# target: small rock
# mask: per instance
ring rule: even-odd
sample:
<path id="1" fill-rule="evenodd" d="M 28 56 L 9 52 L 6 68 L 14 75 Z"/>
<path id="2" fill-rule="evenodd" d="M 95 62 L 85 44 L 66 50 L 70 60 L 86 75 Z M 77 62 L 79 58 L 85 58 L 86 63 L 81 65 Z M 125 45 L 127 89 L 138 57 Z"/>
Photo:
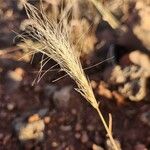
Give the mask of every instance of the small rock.
<path id="1" fill-rule="evenodd" d="M 81 138 L 81 142 L 84 143 L 88 142 L 89 138 L 86 131 L 83 131 L 82 134 Z"/>
<path id="2" fill-rule="evenodd" d="M 117 92 L 112 92 L 108 90 L 105 86 L 99 86 L 100 90 L 99 89 L 101 96 L 102 94 L 104 95 L 111 98 L 112 96 L 116 98 L 120 104 L 121 103 L 123 102 L 125 98 L 129 98 L 132 102 L 133 101 L 137 102 L 142 100 L 147 99 L 149 92 L 147 89 L 148 80 L 148 76 L 150 76 L 150 72 L 149 74 L 145 66 L 144 68 L 144 64 L 140 66 L 138 65 L 132 65 L 134 64 L 127 66 L 123 67 L 119 65 L 114 66 L 109 74 L 109 76 L 106 82 L 108 83 L 108 87 L 115 88 Z M 134 59 L 136 58 L 137 60 L 137 57 L 134 57 Z M 139 60 L 141 60 L 140 58 Z"/>
<path id="3" fill-rule="evenodd" d="M 134 148 L 134 150 L 148 150 L 144 144 L 139 144 L 141 143 L 137 144 Z"/>
<path id="4" fill-rule="evenodd" d="M 37 111 L 28 112 L 21 117 L 17 118 L 13 121 L 13 124 L 12 124 L 15 131 L 17 135 L 19 140 L 23 142 L 29 140 L 35 140 L 39 141 L 43 140 L 44 136 L 44 130 L 45 128 L 44 119 L 43 119 L 46 114 L 48 110 L 49 109 L 43 108 L 45 109 L 41 109 Z"/>
<path id="5" fill-rule="evenodd" d="M 67 126 L 61 125 L 60 128 L 61 130 L 66 132 L 67 131 L 71 131 L 72 129 L 73 128 L 69 125 Z"/>
<path id="6" fill-rule="evenodd" d="M 100 83 L 98 87 L 98 94 L 102 96 L 104 96 L 109 99 L 113 98 L 112 97 L 112 94 L 110 90 L 108 88 L 104 82 L 100 82 Z"/>
<path id="7" fill-rule="evenodd" d="M 10 111 L 12 111 L 15 107 L 16 106 L 12 103 L 8 103 L 7 105 L 7 109 Z"/>
<path id="8" fill-rule="evenodd" d="M 57 108 L 68 108 L 70 97 L 70 92 L 72 88 L 72 86 L 67 86 L 65 87 L 64 87 L 58 91 L 55 92 L 53 98 L 54 104 L 55 104 Z"/>
<path id="9" fill-rule="evenodd" d="M 92 150 L 104 150 L 102 147 L 95 144 L 92 145 Z"/>
<path id="10" fill-rule="evenodd" d="M 77 114 L 77 110 L 76 109 L 72 109 L 71 112 L 74 116 L 75 115 Z"/>
<path id="11" fill-rule="evenodd" d="M 75 131 L 80 131 L 82 128 L 81 124 L 79 123 L 77 123 L 75 127 Z"/>
<path id="12" fill-rule="evenodd" d="M 44 117 L 44 121 L 46 125 L 47 124 L 51 121 L 51 118 L 48 116 Z"/>
<path id="13" fill-rule="evenodd" d="M 87 130 L 90 131 L 94 131 L 95 127 L 93 125 L 89 124 L 88 126 L 87 124 Z"/>
<path id="14" fill-rule="evenodd" d="M 52 131 L 50 130 L 48 130 L 47 133 L 50 137 L 52 135 Z"/>
<path id="15" fill-rule="evenodd" d="M 97 85 L 96 81 L 92 80 L 91 81 L 90 83 L 91 85 L 94 90 L 97 86 Z"/>
<path id="16" fill-rule="evenodd" d="M 25 125 L 24 124 L 20 124 L 20 129 L 18 133 L 18 137 L 20 141 L 25 141 L 33 139 L 39 141 L 43 140 L 44 136 L 43 130 L 44 132 L 45 125 L 43 121 L 44 120 L 38 120 L 40 121 L 36 121 L 32 123 L 29 123 Z"/>
<path id="17" fill-rule="evenodd" d="M 117 91 L 113 91 L 112 94 L 116 100 L 117 101 L 117 105 L 118 103 L 119 105 L 124 103 L 125 99 L 125 97 L 118 92 Z"/>
<path id="18" fill-rule="evenodd" d="M 52 142 L 51 146 L 52 144 L 52 148 L 53 146 L 55 148 L 59 146 L 60 145 L 56 142 Z"/>
<path id="19" fill-rule="evenodd" d="M 117 83 L 118 84 L 123 83 L 127 80 L 126 79 L 123 72 L 121 68 L 122 67 L 118 65 L 114 67 L 111 73 L 110 80 L 110 82 L 114 84 L 115 83 L 116 84 Z"/>
<path id="20" fill-rule="evenodd" d="M 129 59 L 130 57 L 131 62 L 137 65 L 138 65 L 144 69 L 146 70 L 144 71 L 148 71 L 147 72 L 150 76 L 150 68 L 149 70 L 150 64 L 150 57 L 146 54 L 143 53 L 138 50 L 136 50 L 134 51 L 129 54 Z"/>
<path id="21" fill-rule="evenodd" d="M 28 118 L 28 122 L 30 123 L 40 120 L 40 118 L 38 114 L 34 114 Z"/>
<path id="22" fill-rule="evenodd" d="M 23 79 L 24 74 L 24 70 L 21 68 L 16 68 L 15 70 L 11 70 L 7 72 L 6 76 L 5 87 L 7 92 L 10 93 L 14 92 L 19 88 L 20 84 Z"/>
<path id="23" fill-rule="evenodd" d="M 80 139 L 81 135 L 80 133 L 76 133 L 75 136 L 76 139 Z"/>
<path id="24" fill-rule="evenodd" d="M 7 75 L 9 78 L 15 81 L 22 81 L 24 73 L 24 70 L 21 68 L 17 68 L 13 71 L 9 71 Z"/>

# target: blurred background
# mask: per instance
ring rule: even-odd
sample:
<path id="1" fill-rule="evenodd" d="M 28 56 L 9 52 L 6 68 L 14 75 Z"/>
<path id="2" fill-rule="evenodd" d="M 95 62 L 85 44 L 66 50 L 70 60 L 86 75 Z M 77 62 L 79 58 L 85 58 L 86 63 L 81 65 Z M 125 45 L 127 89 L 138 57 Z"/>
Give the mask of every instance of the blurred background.
<path id="1" fill-rule="evenodd" d="M 42 9 L 50 20 L 62 21 L 68 32 L 69 39 L 79 56 L 85 72 L 89 78 L 96 97 L 100 103 L 100 107 L 107 121 L 109 120 L 108 113 L 111 113 L 113 117 L 113 124 L 112 128 L 114 137 L 120 150 L 150 150 L 150 16 L 150 0 L 41 0 L 27 0 L 40 10 Z M 32 41 L 28 34 L 27 30 L 31 21 L 27 16 L 26 12 L 23 6 L 23 0 L 0 0 L 0 150 L 8 150 L 12 149 L 21 150 L 51 150 L 113 150 L 109 140 L 107 137 L 103 126 L 95 111 L 91 107 L 74 89 L 77 85 L 57 66 L 55 61 L 46 59 L 46 57 L 39 53 L 33 54 L 32 48 L 29 48 L 25 43 L 29 43 L 36 47 L 40 44 L 38 41 Z M 28 38 L 24 44 L 18 35 L 26 35 Z M 52 70 L 48 69 L 55 65 Z"/>

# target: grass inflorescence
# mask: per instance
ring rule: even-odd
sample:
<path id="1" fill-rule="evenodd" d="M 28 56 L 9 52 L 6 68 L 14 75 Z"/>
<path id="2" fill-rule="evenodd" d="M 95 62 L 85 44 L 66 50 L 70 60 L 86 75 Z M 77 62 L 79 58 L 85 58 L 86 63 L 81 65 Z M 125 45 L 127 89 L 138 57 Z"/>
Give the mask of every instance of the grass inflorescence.
<path id="1" fill-rule="evenodd" d="M 37 8 L 30 4 L 24 1 L 24 6 L 26 10 L 26 12 L 31 23 L 29 24 L 27 29 L 29 34 L 32 39 L 37 41 L 40 43 L 40 47 L 34 47 L 28 43 L 27 42 L 27 46 L 31 47 L 35 52 L 41 52 L 41 53 L 46 55 L 48 58 L 52 59 L 58 63 L 61 69 L 67 73 L 76 83 L 78 87 L 76 90 L 95 108 L 99 115 L 106 130 L 112 144 L 115 150 L 117 150 L 118 149 L 112 135 L 111 129 L 108 126 L 99 108 L 99 105 L 95 97 L 91 86 L 89 81 L 86 76 L 82 68 L 79 56 L 76 52 L 74 46 L 70 44 L 69 39 L 68 32 L 64 25 L 63 26 L 63 21 L 57 22 L 55 18 L 50 20 L 46 17 L 45 13 L 41 10 L 39 11 Z M 22 37 L 23 40 L 26 44 L 26 38 Z"/>

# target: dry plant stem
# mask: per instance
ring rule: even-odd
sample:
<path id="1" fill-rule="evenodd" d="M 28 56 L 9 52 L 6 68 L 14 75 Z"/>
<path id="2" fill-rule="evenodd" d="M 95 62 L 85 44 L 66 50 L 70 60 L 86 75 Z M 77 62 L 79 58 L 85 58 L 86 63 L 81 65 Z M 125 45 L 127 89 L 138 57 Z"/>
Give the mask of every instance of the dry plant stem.
<path id="1" fill-rule="evenodd" d="M 91 86 L 89 81 L 87 79 L 82 68 L 81 63 L 78 56 L 75 51 L 73 46 L 70 44 L 67 30 L 60 21 L 59 25 L 56 21 L 52 20 L 48 20 L 43 11 L 39 12 L 34 6 L 29 4 L 30 3 L 24 3 L 25 8 L 28 16 L 32 21 L 32 23 L 29 27 L 28 29 L 31 37 L 36 40 L 41 44 L 41 48 L 35 48 L 34 50 L 38 52 L 40 52 L 46 55 L 54 60 L 60 65 L 61 69 L 62 70 L 66 72 L 76 83 L 78 87 L 77 91 L 96 109 L 109 137 L 113 147 L 114 147 L 114 150 L 118 150 L 112 135 L 111 131 L 107 125 L 105 120 L 100 110 L 99 111 L 99 106 L 96 100 Z M 23 38 L 24 42 L 26 42 L 25 38 Z M 32 45 L 30 46 L 34 48 Z"/>
<path id="2" fill-rule="evenodd" d="M 97 108 L 96 111 L 97 111 L 100 118 L 104 126 L 110 140 L 114 149 L 114 150 L 118 150 L 118 148 L 112 135 L 112 133 L 108 126 L 107 125 L 105 120 L 99 108 Z"/>
<path id="3" fill-rule="evenodd" d="M 107 8 L 103 6 L 102 2 L 99 0 L 100 1 L 96 0 L 90 0 L 100 13 L 103 17 L 105 21 L 106 19 L 107 23 L 108 21 L 109 23 L 112 27 L 113 29 L 117 29 L 120 25 L 120 23 L 112 14 Z"/>

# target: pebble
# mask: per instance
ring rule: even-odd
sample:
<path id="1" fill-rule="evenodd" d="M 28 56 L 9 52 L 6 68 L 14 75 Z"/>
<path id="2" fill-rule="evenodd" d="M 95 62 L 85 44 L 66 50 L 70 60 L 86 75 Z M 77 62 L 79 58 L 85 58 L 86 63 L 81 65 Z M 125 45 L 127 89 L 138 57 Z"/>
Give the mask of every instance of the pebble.
<path id="1" fill-rule="evenodd" d="M 69 125 L 67 126 L 61 125 L 60 128 L 61 130 L 67 132 L 67 131 L 71 131 L 72 129 L 73 128 Z"/>
<path id="2" fill-rule="evenodd" d="M 116 65 L 118 66 L 115 66 L 112 70 L 110 77 L 110 82 L 113 83 L 117 83 L 118 84 L 126 82 L 126 79 L 121 67 L 122 66 Z"/>
<path id="3" fill-rule="evenodd" d="M 122 95 L 117 91 L 112 91 L 112 94 L 116 100 L 118 105 L 123 104 L 125 101 L 125 97 Z"/>
<path id="4" fill-rule="evenodd" d="M 82 128 L 81 124 L 79 123 L 78 122 L 75 126 L 75 131 L 80 131 Z"/>
<path id="5" fill-rule="evenodd" d="M 20 124 L 20 125 L 19 129 L 20 128 L 18 133 L 18 137 L 20 141 L 25 141 L 33 139 L 39 141 L 43 140 L 44 136 L 43 130 L 44 132 L 45 125 L 43 121 L 44 120 L 40 120 L 38 121 L 34 121 L 36 122 L 29 123 L 25 125 L 24 124 Z"/>
<path id="6" fill-rule="evenodd" d="M 87 124 L 87 130 L 90 131 L 94 131 L 95 127 L 94 126 L 89 124 L 88 126 Z"/>
<path id="7" fill-rule="evenodd" d="M 68 108 L 69 104 L 70 100 L 69 102 L 70 98 L 70 94 L 72 87 L 73 86 L 67 86 L 65 87 L 64 87 L 58 91 L 55 92 L 53 96 L 53 100 L 55 105 L 56 105 L 57 108 Z"/>
<path id="8" fill-rule="evenodd" d="M 7 105 L 7 109 L 10 111 L 12 111 L 15 107 L 16 106 L 12 103 L 8 103 Z"/>
<path id="9" fill-rule="evenodd" d="M 92 150 L 104 150 L 102 147 L 95 144 L 92 145 Z"/>
<path id="10" fill-rule="evenodd" d="M 74 116 L 75 115 L 77 114 L 77 110 L 76 109 L 72 109 L 71 112 Z"/>
<path id="11" fill-rule="evenodd" d="M 52 144 L 52 148 L 53 146 L 54 148 L 58 147 L 59 144 L 56 142 L 52 142 L 51 146 Z"/>
<path id="12" fill-rule="evenodd" d="M 20 84 L 23 79 L 24 74 L 24 70 L 21 68 L 17 68 L 13 71 L 11 70 L 7 72 L 6 77 L 6 82 L 5 87 L 6 85 L 5 89 L 6 87 L 7 92 L 14 92 L 19 88 Z"/>
<path id="13" fill-rule="evenodd" d="M 148 150 L 144 144 L 139 144 L 141 143 L 137 144 L 134 148 L 134 150 Z"/>
<path id="14" fill-rule="evenodd" d="M 25 141 L 32 140 L 40 141 L 43 140 L 44 136 L 44 131 L 45 127 L 44 117 L 48 111 L 47 107 L 39 110 L 38 109 L 35 113 L 35 110 L 30 112 L 27 112 L 20 117 L 15 119 L 12 124 L 17 136 L 18 136 L 18 139 L 23 142 Z M 51 118 L 46 118 L 45 120 L 48 122 L 50 119 Z"/>
<path id="15" fill-rule="evenodd" d="M 97 82 L 93 80 L 92 79 L 90 83 L 92 87 L 94 90 L 97 86 Z"/>
<path id="16" fill-rule="evenodd" d="M 81 142 L 84 143 L 88 142 L 89 138 L 86 131 L 82 131 Z"/>
<path id="17" fill-rule="evenodd" d="M 51 118 L 48 116 L 44 117 L 44 121 L 46 125 L 47 124 L 51 121 Z"/>
<path id="18" fill-rule="evenodd" d="M 35 121 L 36 121 L 40 120 L 40 116 L 38 114 L 34 114 L 28 118 L 28 122 L 31 123 Z"/>
<path id="19" fill-rule="evenodd" d="M 100 82 L 100 84 L 98 86 L 98 94 L 102 96 L 104 96 L 109 99 L 110 99 L 112 98 L 112 94 L 110 90 L 109 90 L 104 82 Z"/>
<path id="20" fill-rule="evenodd" d="M 50 130 L 48 130 L 47 133 L 50 137 L 52 135 L 52 131 Z"/>
<path id="21" fill-rule="evenodd" d="M 17 68 L 13 71 L 9 71 L 7 75 L 9 78 L 15 81 L 22 81 L 24 73 L 24 70 L 21 68 Z"/>
<path id="22" fill-rule="evenodd" d="M 137 65 L 140 66 L 149 73 L 150 76 L 149 65 L 150 67 L 150 57 L 146 54 L 145 54 L 138 50 L 136 50 L 132 52 L 129 54 L 129 57 L 131 61 L 132 62 Z"/>
<path id="23" fill-rule="evenodd" d="M 75 133 L 75 137 L 76 139 L 80 139 L 81 135 L 80 133 Z"/>
<path id="24" fill-rule="evenodd" d="M 108 79 L 106 81 L 109 85 L 110 88 L 111 86 L 117 88 L 116 91 L 112 92 L 104 86 L 99 86 L 99 94 L 103 95 L 102 94 L 111 99 L 112 97 L 112 96 L 117 100 L 118 104 L 122 104 L 126 98 L 128 98 L 132 101 L 136 101 L 137 102 L 147 98 L 148 91 L 145 89 L 147 89 L 148 79 L 147 81 L 148 75 L 148 73 L 146 69 L 144 69 L 144 67 L 135 65 L 131 64 L 133 65 L 126 66 L 122 68 L 120 65 L 118 65 L 112 68 L 112 70 L 109 74 L 110 78 L 109 76 Z M 103 76 L 105 77 L 106 75 L 104 74 Z M 137 60 L 137 57 L 133 57 L 136 58 Z M 150 73 L 149 74 L 150 76 Z"/>

